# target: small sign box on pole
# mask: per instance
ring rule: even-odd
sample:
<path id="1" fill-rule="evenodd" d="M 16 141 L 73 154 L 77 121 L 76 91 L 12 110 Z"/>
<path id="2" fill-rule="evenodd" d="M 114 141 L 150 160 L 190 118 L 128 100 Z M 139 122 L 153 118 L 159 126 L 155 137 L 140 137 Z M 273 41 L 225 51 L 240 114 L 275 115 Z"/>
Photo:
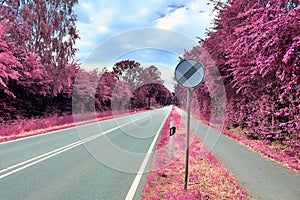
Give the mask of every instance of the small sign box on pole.
<path id="1" fill-rule="evenodd" d="M 173 158 L 174 140 L 174 135 L 176 131 L 176 128 L 174 124 L 174 121 L 171 121 L 170 124 L 170 135 L 169 148 L 169 152 L 171 160 Z"/>
<path id="2" fill-rule="evenodd" d="M 191 89 L 199 86 L 204 82 L 205 70 L 203 66 L 198 60 L 192 59 L 184 59 L 180 61 L 175 70 L 175 78 L 180 85 L 186 88 L 187 88 L 187 123 L 186 144 L 186 151 L 185 172 L 185 177 L 184 187 L 185 191 L 187 189 L 188 177 L 189 145 L 190 125 L 190 109 L 191 93 Z"/>

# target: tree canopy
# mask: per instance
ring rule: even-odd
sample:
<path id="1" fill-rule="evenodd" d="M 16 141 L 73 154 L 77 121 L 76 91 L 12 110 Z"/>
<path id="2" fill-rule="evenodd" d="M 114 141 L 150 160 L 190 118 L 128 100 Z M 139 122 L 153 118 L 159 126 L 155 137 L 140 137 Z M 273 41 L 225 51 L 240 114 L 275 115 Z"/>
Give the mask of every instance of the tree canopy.
<path id="1" fill-rule="evenodd" d="M 76 41 L 79 37 L 76 28 L 76 16 L 73 11 L 73 7 L 79 1 L 75 0 L 68 1 L 60 0 L 45 1 L 39 0 L 4 0 L 0 2 L 0 13 L 1 11 L 0 21 L 6 28 L 6 34 L 10 36 L 6 40 L 14 43 L 14 52 L 19 58 L 25 52 L 29 51 L 38 55 L 38 57 L 43 65 L 45 70 L 52 80 L 51 85 L 52 94 L 56 95 L 71 85 L 72 81 L 72 76 L 76 71 L 78 67 L 75 60 L 75 53 L 77 50 L 74 46 Z"/>
<path id="2" fill-rule="evenodd" d="M 250 137 L 272 141 L 279 141 L 292 146 L 291 152 L 299 151 L 300 127 L 300 89 L 299 85 L 300 81 L 300 68 L 299 64 L 300 52 L 300 5 L 298 1 L 292 0 L 252 0 L 248 1 L 236 0 L 230 0 L 226 4 L 219 1 L 212 1 L 218 14 L 214 22 L 214 26 L 208 34 L 208 38 L 200 40 L 200 46 L 189 51 L 183 56 L 197 58 L 199 55 L 200 47 L 205 49 L 209 54 L 218 68 L 225 87 L 227 100 L 226 107 L 226 127 L 239 126 L 244 129 L 246 134 Z M 207 88 L 203 86 L 197 89 L 195 92 L 200 104 L 211 105 L 211 98 L 212 94 L 207 94 Z M 201 113 L 206 120 L 209 116 L 203 107 Z M 213 84 L 212 80 L 206 80 L 205 86 L 209 87 Z"/>

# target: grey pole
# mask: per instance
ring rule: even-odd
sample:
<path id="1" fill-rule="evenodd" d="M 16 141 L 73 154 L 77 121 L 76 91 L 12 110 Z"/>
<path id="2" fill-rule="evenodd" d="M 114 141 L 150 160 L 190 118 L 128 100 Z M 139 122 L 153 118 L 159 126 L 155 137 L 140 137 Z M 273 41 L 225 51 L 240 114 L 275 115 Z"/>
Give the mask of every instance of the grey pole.
<path id="1" fill-rule="evenodd" d="M 185 170 L 185 176 L 184 189 L 187 190 L 188 178 L 188 172 L 189 156 L 189 144 L 190 128 L 190 108 L 191 94 L 191 90 L 189 87 L 187 90 L 187 125 L 186 142 L 186 153 Z"/>

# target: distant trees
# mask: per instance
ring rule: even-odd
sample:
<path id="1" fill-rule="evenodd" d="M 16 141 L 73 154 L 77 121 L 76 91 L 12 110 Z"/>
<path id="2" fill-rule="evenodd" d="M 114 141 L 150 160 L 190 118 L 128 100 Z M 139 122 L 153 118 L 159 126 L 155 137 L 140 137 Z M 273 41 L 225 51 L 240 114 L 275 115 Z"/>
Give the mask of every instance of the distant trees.
<path id="1" fill-rule="evenodd" d="M 161 79 L 161 73 L 158 69 L 158 68 L 153 65 L 150 66 L 144 69 L 140 75 L 140 77 L 142 80 L 142 84 L 151 84 L 149 83 L 163 84 L 163 81 Z"/>
<path id="2" fill-rule="evenodd" d="M 163 86 L 163 82 L 161 78 L 161 74 L 158 69 L 158 68 L 152 65 L 143 69 L 138 62 L 130 60 L 124 60 L 119 62 L 114 65 L 113 72 L 116 76 L 117 79 L 122 81 L 128 85 L 132 94 L 129 104 L 133 107 L 137 108 L 150 107 L 152 103 L 163 105 L 167 105 L 167 102 L 170 97 L 170 91 Z"/>
<path id="3" fill-rule="evenodd" d="M 114 89 L 118 81 L 115 75 L 115 73 L 113 73 L 107 70 L 107 68 L 105 68 L 100 72 L 100 76 L 95 96 L 96 100 L 96 110 L 101 111 L 106 111 L 111 109 L 112 96 L 114 92 Z"/>
<path id="4" fill-rule="evenodd" d="M 161 79 L 161 74 L 157 68 L 155 66 L 151 65 L 143 70 L 139 78 L 143 81 L 141 82 L 140 82 L 139 86 L 133 94 L 135 99 L 135 104 L 139 105 L 139 107 L 150 107 L 151 105 L 151 98 L 155 104 L 166 105 L 165 99 L 168 99 L 170 96 L 170 92 L 163 86 L 163 82 Z"/>
<path id="5" fill-rule="evenodd" d="M 131 92 L 133 92 L 142 82 L 141 78 L 141 74 L 143 70 L 139 63 L 133 60 L 124 60 L 114 64 L 113 71 L 113 72 L 118 80 L 122 81 L 128 84 L 130 87 Z"/>
<path id="6" fill-rule="evenodd" d="M 155 104 L 163 106 L 170 105 L 171 103 L 171 99 L 170 101 L 171 96 L 170 92 L 163 84 L 155 83 L 151 83 L 140 86 L 133 94 L 133 106 L 139 108 L 150 108 L 152 104 Z"/>
<path id="7" fill-rule="evenodd" d="M 164 87 L 158 70 L 154 65 L 143 69 L 138 62 L 131 60 L 120 61 L 114 65 L 113 71 L 109 71 L 105 68 L 101 70 L 86 71 L 82 69 L 75 59 L 75 54 L 77 50 L 74 45 L 79 36 L 76 27 L 76 16 L 73 10 L 74 5 L 78 3 L 78 0 L 53 0 L 49 1 L 35 0 L 1 0 L 0 5 L 0 118 L 0 123 L 6 121 L 22 118 L 41 117 L 52 115 L 61 115 L 65 114 L 100 111 L 121 110 L 132 108 L 149 106 L 150 102 L 165 105 L 169 96 L 169 91 Z"/>
<path id="8" fill-rule="evenodd" d="M 73 88 L 73 111 L 78 113 L 100 111 L 112 111 L 116 112 L 136 108 L 144 108 L 149 107 L 153 104 L 166 105 L 170 104 L 170 92 L 163 84 L 159 70 L 154 65 L 144 68 L 142 68 L 138 62 L 131 60 L 125 60 L 115 63 L 112 72 L 105 68 L 100 71 L 98 70 L 87 72 L 81 69 L 78 74 Z"/>
<path id="9" fill-rule="evenodd" d="M 131 89 L 130 91 L 130 86 L 126 83 L 121 81 L 117 81 L 112 94 L 111 101 L 111 105 L 110 109 L 114 111 L 125 111 L 130 109 L 130 100 L 132 96 Z"/>
<path id="10" fill-rule="evenodd" d="M 112 71 L 108 71 L 105 67 L 102 71 L 96 70 L 88 72 L 80 68 L 74 60 L 74 54 L 76 50 L 73 45 L 78 37 L 75 26 L 76 17 L 72 13 L 72 7 L 76 1 L 63 2 L 59 1 L 46 2 L 42 1 L 0 1 L 1 14 L 0 19 L 0 89 L 1 101 L 0 122 L 14 119 L 36 117 L 41 116 L 70 114 L 72 111 L 76 113 L 99 111 L 122 110 L 132 108 L 140 108 L 149 106 L 151 102 L 166 105 L 170 92 L 164 87 L 157 67 L 151 66 L 143 69 L 138 62 L 131 60 L 125 60 L 115 64 Z"/>

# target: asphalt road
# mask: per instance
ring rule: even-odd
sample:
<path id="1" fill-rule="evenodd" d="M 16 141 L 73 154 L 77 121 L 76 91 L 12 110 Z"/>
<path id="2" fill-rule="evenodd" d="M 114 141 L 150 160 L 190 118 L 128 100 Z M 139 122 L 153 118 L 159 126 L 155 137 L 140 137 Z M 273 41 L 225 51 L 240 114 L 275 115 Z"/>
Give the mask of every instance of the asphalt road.
<path id="1" fill-rule="evenodd" d="M 171 107 L 167 107 L 162 109 L 145 112 L 81 126 L 53 132 L 28 138 L 0 144 L 0 200 L 51 200 L 69 200 L 77 200 L 128 199 L 140 199 L 141 191 L 146 179 L 147 169 L 149 169 L 152 153 L 164 122 L 171 111 Z"/>
<path id="2" fill-rule="evenodd" d="M 258 153 L 250 150 L 246 147 L 226 136 L 225 136 L 216 130 L 204 124 L 193 118 L 191 118 L 191 128 L 200 139 L 214 154 L 230 172 L 230 173 L 234 175 L 242 187 L 246 189 L 253 198 L 259 200 L 300 200 L 300 174 L 293 171 L 269 159 L 262 156 Z M 186 113 L 180 109 L 179 111 L 185 121 L 186 119 Z"/>

